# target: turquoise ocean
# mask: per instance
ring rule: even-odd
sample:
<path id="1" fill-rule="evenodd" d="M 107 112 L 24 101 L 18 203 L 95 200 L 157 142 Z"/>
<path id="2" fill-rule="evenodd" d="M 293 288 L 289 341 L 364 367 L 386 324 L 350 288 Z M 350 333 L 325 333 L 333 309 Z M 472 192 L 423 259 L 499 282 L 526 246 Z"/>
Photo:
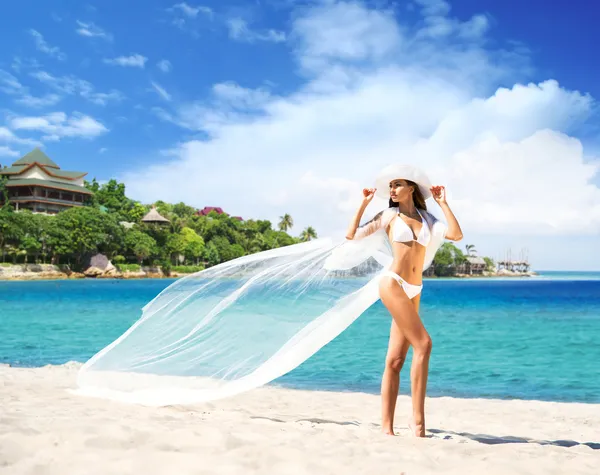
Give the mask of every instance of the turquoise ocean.
<path id="1" fill-rule="evenodd" d="M 427 395 L 471 398 L 511 398 L 539 400 L 600 403 L 600 272 L 541 272 L 538 277 L 513 279 L 426 279 L 421 305 L 421 316 L 434 341 Z M 59 280 L 55 281 L 0 282 L 0 362 L 16 366 L 34 367 L 76 361 L 83 362 L 119 336 L 141 316 L 141 307 L 174 280 Z M 279 386 L 307 389 L 378 393 L 388 341 L 390 318 L 382 304 L 378 301 L 341 335 L 300 366 L 272 383 Z M 401 393 L 409 394 L 410 353 L 401 377 Z"/>

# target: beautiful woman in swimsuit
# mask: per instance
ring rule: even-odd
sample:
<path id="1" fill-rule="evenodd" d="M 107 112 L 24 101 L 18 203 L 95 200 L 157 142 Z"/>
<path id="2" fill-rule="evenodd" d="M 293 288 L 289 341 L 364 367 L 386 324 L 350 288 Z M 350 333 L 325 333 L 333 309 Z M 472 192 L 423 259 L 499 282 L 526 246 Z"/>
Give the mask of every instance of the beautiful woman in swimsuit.
<path id="1" fill-rule="evenodd" d="M 413 414 L 409 422 L 409 429 L 418 437 L 425 437 L 425 400 L 429 360 L 432 347 L 432 341 L 418 314 L 422 287 L 422 275 L 427 247 L 432 237 L 432 228 L 439 221 L 427 211 L 425 200 L 431 196 L 441 208 L 447 221 L 444 239 L 455 241 L 462 239 L 462 231 L 446 200 L 446 192 L 444 186 L 431 186 L 424 172 L 410 166 L 391 166 L 381 173 L 374 188 L 364 189 L 362 203 L 348 229 L 346 239 L 362 239 L 379 230 L 383 230 L 389 238 L 393 252 L 393 263 L 382 275 L 379 288 L 381 300 L 392 316 L 389 344 L 381 386 L 382 402 L 382 429 L 384 433 L 394 435 L 393 426 L 395 409 L 399 388 L 399 376 L 410 345 L 414 348 L 411 370 L 411 383 Z M 360 227 L 359 223 L 366 208 L 376 194 L 389 199 L 389 208 L 379 213 L 371 221 Z"/>

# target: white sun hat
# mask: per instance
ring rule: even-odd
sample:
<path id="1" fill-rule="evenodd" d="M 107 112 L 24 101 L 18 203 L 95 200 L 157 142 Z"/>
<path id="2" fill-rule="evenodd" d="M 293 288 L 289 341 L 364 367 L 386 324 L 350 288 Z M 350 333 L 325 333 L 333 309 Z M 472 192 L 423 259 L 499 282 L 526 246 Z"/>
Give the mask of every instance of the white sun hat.
<path id="1" fill-rule="evenodd" d="M 387 166 L 380 172 L 375 181 L 375 186 L 377 190 L 375 194 L 379 197 L 385 199 L 389 199 L 390 195 L 390 190 L 389 185 L 392 180 L 399 179 L 409 180 L 417 184 L 424 198 L 427 199 L 432 196 L 430 189 L 432 185 L 427 175 L 420 169 L 410 165 L 394 164 Z"/>

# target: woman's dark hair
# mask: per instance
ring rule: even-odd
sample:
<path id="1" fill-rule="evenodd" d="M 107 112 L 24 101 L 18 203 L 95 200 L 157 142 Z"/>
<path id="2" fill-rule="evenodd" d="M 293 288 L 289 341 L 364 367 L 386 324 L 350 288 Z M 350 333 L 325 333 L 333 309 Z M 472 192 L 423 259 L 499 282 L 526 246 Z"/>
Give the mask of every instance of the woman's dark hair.
<path id="1" fill-rule="evenodd" d="M 413 195 L 413 202 L 416 208 L 424 210 L 427 210 L 426 202 L 420 190 L 419 186 L 415 183 L 409 180 L 405 180 L 408 185 L 413 187 L 414 190 Z M 398 207 L 400 203 L 394 202 L 390 197 L 389 202 L 389 207 Z"/>

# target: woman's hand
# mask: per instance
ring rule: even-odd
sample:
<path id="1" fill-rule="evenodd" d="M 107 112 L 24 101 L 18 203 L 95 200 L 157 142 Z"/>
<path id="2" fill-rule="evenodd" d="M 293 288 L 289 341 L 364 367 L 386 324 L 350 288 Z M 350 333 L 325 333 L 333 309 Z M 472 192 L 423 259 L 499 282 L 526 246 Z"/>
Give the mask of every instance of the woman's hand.
<path id="1" fill-rule="evenodd" d="M 367 206 L 372 200 L 375 194 L 376 188 L 365 188 L 362 190 L 363 196 L 363 200 L 353 219 L 348 228 L 346 235 L 346 239 L 351 240 L 355 238 L 356 232 L 359 226 L 360 220 Z"/>
<path id="2" fill-rule="evenodd" d="M 432 186 L 430 189 L 433 198 L 439 205 L 446 204 L 446 194 L 445 187 L 443 186 Z"/>
<path id="3" fill-rule="evenodd" d="M 376 188 L 364 188 L 363 191 L 363 203 L 365 206 L 369 204 L 372 200 L 375 195 Z"/>
<path id="4" fill-rule="evenodd" d="M 446 239 L 454 241 L 459 241 L 464 237 L 460 226 L 454 214 L 447 203 L 446 198 L 446 191 L 444 186 L 432 186 L 430 190 L 435 201 L 441 206 L 448 224 L 448 227 L 445 236 Z"/>

